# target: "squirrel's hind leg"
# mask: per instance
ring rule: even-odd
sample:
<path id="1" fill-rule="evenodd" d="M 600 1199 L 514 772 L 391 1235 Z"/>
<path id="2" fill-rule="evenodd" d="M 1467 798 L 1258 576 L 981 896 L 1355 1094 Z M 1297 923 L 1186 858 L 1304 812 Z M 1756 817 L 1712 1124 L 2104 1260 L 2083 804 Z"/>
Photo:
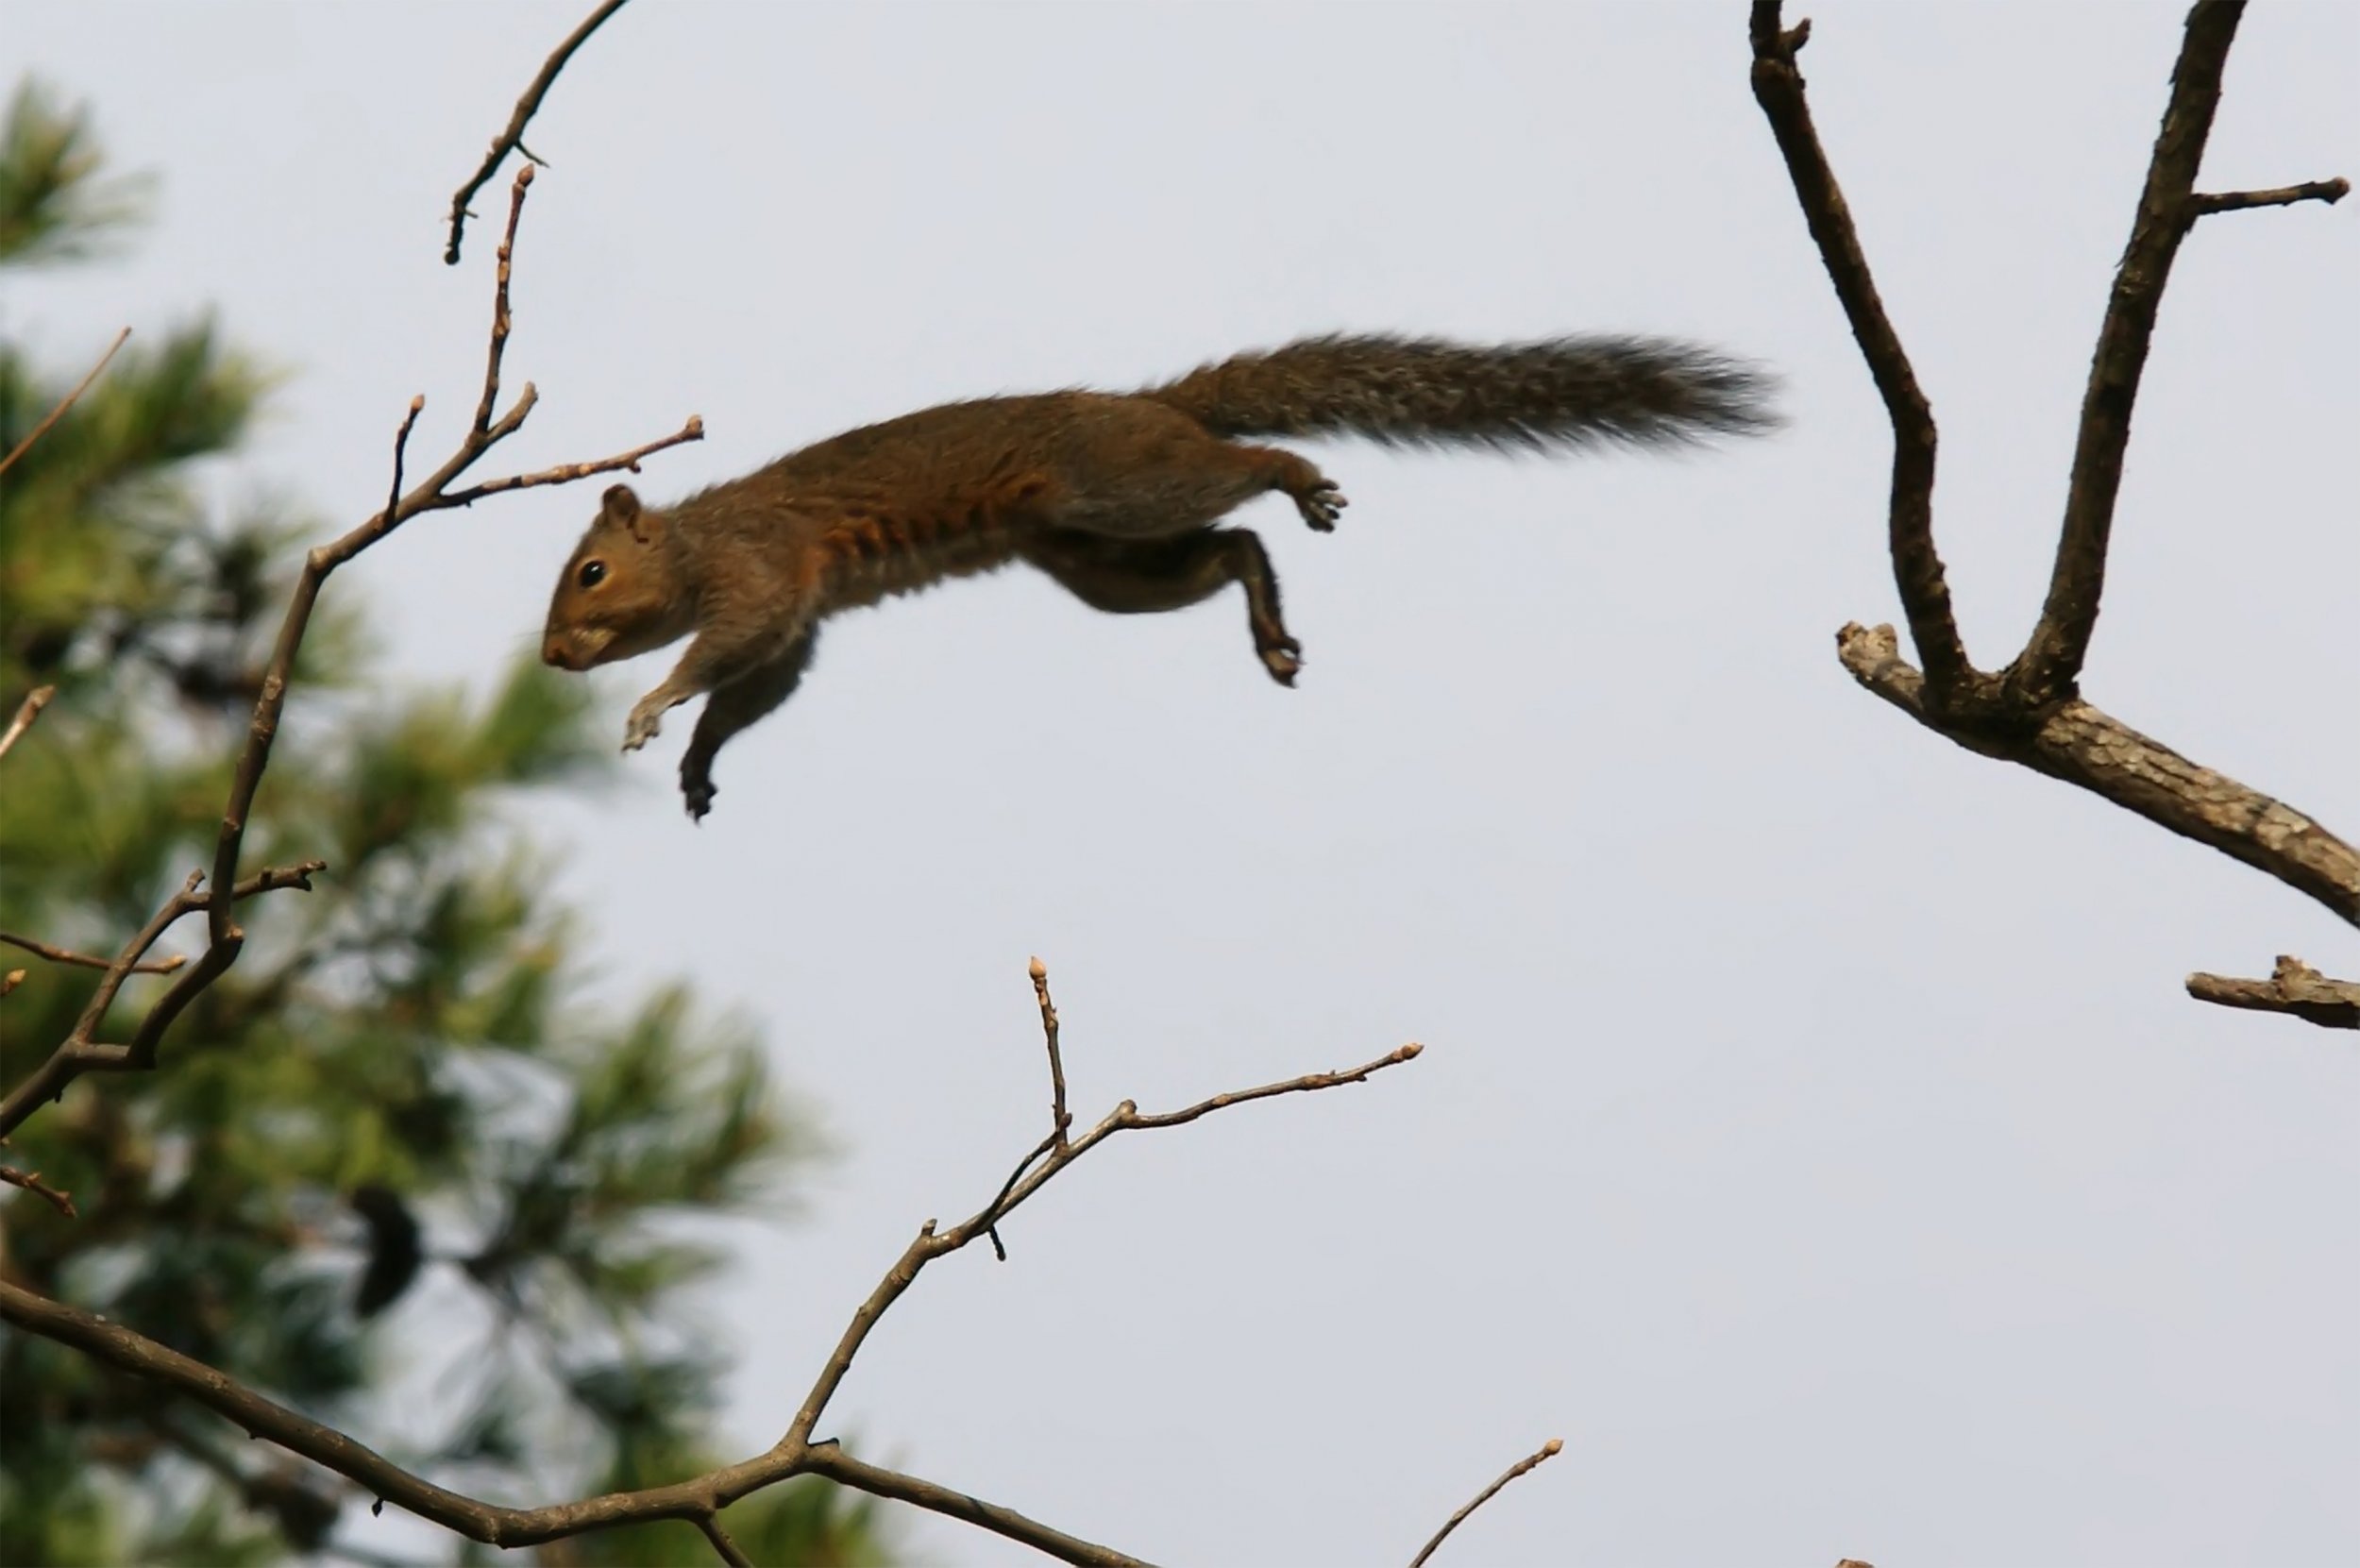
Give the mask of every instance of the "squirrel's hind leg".
<path id="1" fill-rule="evenodd" d="M 1060 476 L 1065 492 L 1044 519 L 1054 526 L 1121 539 L 1161 538 L 1208 528 L 1245 501 L 1273 491 L 1290 496 L 1306 523 L 1318 531 L 1332 531 L 1346 501 L 1337 485 L 1306 458 L 1280 447 L 1246 445 L 1216 437 L 1183 415 L 1155 408 L 1156 429 L 1131 432 L 1131 439 L 1111 451 L 1086 446 L 1063 454 Z"/>
<path id="2" fill-rule="evenodd" d="M 1288 632 L 1282 618 L 1276 576 L 1258 536 L 1245 529 L 1202 531 L 1167 538 L 1131 540 L 1044 528 L 1027 536 L 1022 556 L 1091 607 L 1114 614 L 1154 614 L 1184 608 L 1201 602 L 1234 582 L 1244 590 L 1256 651 L 1273 680 L 1291 687 L 1302 664 L 1302 647 Z"/>

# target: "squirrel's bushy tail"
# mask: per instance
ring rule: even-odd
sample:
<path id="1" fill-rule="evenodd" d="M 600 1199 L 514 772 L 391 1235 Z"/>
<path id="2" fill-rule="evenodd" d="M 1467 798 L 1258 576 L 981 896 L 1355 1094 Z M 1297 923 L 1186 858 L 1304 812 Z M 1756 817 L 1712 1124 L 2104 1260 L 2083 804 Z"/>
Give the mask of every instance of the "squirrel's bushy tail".
<path id="1" fill-rule="evenodd" d="M 1687 344 L 1643 337 L 1588 336 L 1489 346 L 1424 338 L 1369 335 L 1318 337 L 1210 364 L 1141 395 L 1182 410 L 1222 436 L 1355 434 L 1391 445 L 1475 445 L 1532 448 L 1606 442 L 1655 447 L 1765 430 L 1778 422 L 1769 409 L 1770 378 L 1753 367 Z"/>

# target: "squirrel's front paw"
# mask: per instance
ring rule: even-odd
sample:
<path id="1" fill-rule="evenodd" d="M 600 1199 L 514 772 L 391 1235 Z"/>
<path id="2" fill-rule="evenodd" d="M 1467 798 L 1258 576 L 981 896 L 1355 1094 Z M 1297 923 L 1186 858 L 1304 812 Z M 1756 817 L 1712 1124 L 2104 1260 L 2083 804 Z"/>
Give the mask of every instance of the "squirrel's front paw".
<path id="1" fill-rule="evenodd" d="M 1323 481 L 1295 497 L 1299 512 L 1308 526 L 1317 531 L 1333 531 L 1348 500 L 1334 481 Z"/>
<path id="2" fill-rule="evenodd" d="M 651 697 L 642 700 L 632 712 L 627 722 L 622 747 L 624 752 L 634 751 L 660 733 L 662 717 L 670 705 Z"/>

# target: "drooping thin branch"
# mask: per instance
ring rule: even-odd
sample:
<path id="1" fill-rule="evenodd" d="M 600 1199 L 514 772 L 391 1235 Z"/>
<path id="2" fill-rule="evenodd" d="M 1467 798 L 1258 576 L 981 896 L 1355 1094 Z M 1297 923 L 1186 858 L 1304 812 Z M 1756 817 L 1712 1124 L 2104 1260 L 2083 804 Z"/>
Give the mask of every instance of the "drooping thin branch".
<path id="1" fill-rule="evenodd" d="M 1562 1440 L 1552 1438 L 1538 1450 L 1511 1466 L 1474 1498 L 1451 1516 L 1411 1560 L 1408 1568 L 1422 1568 L 1449 1535 L 1478 1509 L 1512 1482 L 1561 1451 Z"/>
<path id="2" fill-rule="evenodd" d="M 2271 977 L 2267 980 L 2235 978 L 2200 972 L 2189 975 L 2184 985 L 2189 995 L 2197 1000 L 2228 1007 L 2286 1014 L 2321 1027 L 2360 1030 L 2360 983 L 2334 980 L 2292 955 L 2279 955 Z"/>
<path id="3" fill-rule="evenodd" d="M 555 80 L 572 56 L 598 27 L 626 4 L 626 0 L 604 0 L 551 54 L 515 105 L 506 127 L 493 141 L 480 168 L 454 194 L 451 206 L 449 234 L 444 260 L 454 266 L 460 261 L 463 233 L 470 200 L 494 176 L 512 148 L 535 163 L 543 162 L 522 144 L 522 135 Z"/>
<path id="4" fill-rule="evenodd" d="M 131 334 L 132 329 L 127 326 L 123 328 L 91 370 L 41 421 L 0 460 L 0 473 L 5 473 L 59 420 L 97 379 Z M 0 753 L 5 751 L 6 744 L 0 742 Z"/>
<path id="5" fill-rule="evenodd" d="M 1753 90 L 1778 141 L 1806 221 L 1888 413 L 1896 435 L 1889 497 L 1889 545 L 1898 595 L 1938 706 L 1961 691 L 1973 672 L 1953 613 L 1942 561 L 1933 540 L 1931 502 L 1938 435 L 1930 404 L 1879 294 L 1848 208 L 1812 121 L 1795 56 L 1809 38 L 1809 21 L 1783 31 L 1778 0 L 1756 0 L 1749 18 Z"/>
<path id="6" fill-rule="evenodd" d="M 1890 537 L 1896 582 L 1924 670 L 1904 662 L 1893 628 L 1848 625 L 1837 633 L 1839 659 L 1864 687 L 1961 746 L 2068 782 L 2267 873 L 2360 926 L 2360 853 L 2311 818 L 2183 757 L 2081 700 L 2073 690 L 2095 620 L 2132 403 L 2154 324 L 2156 305 L 2180 237 L 2205 211 L 2340 196 L 2342 181 L 2221 196 L 2196 195 L 2191 187 L 2219 93 L 2221 66 L 2236 25 L 2236 0 L 2200 0 L 2190 14 L 2165 122 L 2096 354 L 2050 592 L 2039 629 L 2002 676 L 1975 670 L 1961 651 L 1930 537 L 1932 430 L 1812 125 L 1795 59 L 1809 24 L 1781 31 L 1778 0 L 1757 0 L 1750 16 L 1754 89 L 1774 132 L 1820 253 L 1887 404 L 1896 438 Z"/>
<path id="7" fill-rule="evenodd" d="M 2196 215 L 2194 186 L 2218 105 L 2225 63 L 2244 9 L 2244 0 L 2197 0 L 2188 14 L 2167 104 L 2128 244 L 2118 265 L 2085 389 L 2060 537 L 2047 599 L 2034 632 L 2006 675 L 2010 685 L 2031 707 L 2074 696 L 2099 610 L 2112 523 L 2119 493 L 2133 409 L 2163 295 L 2179 248 Z"/>
<path id="8" fill-rule="evenodd" d="M 0 943 L 15 947 L 61 965 L 105 969 L 110 967 L 113 960 L 58 947 L 17 934 L 0 931 Z M 168 974 L 176 971 L 188 962 L 186 955 L 175 954 L 164 959 L 143 961 L 133 965 L 128 972 L 143 974 Z"/>
<path id="9" fill-rule="evenodd" d="M 4 757 L 31 727 L 42 712 L 55 697 L 57 688 L 46 684 L 34 689 L 22 700 L 5 732 L 0 732 L 0 757 Z"/>

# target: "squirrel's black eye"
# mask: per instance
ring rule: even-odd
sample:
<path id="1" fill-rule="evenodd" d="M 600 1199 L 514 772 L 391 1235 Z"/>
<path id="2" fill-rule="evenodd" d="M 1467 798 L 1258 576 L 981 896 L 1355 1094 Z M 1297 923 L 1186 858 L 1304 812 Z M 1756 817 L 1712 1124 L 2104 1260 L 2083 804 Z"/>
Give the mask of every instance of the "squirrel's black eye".
<path id="1" fill-rule="evenodd" d="M 587 589 L 597 586 L 607 576 L 607 566 L 602 560 L 593 559 L 583 563 L 578 570 L 577 581 L 580 587 Z"/>

